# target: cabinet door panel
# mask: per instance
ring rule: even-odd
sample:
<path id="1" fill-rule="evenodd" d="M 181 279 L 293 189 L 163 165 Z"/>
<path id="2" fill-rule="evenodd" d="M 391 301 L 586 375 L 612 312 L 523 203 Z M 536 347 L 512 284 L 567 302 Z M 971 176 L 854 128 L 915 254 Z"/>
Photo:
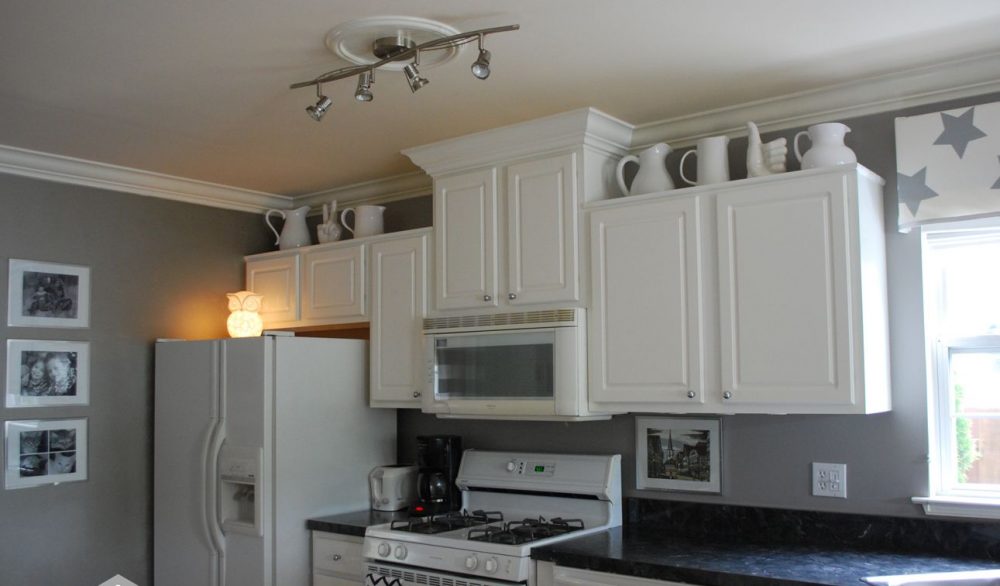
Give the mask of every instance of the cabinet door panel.
<path id="1" fill-rule="evenodd" d="M 299 259 L 297 255 L 279 258 L 247 261 L 245 271 L 247 289 L 263 296 L 263 305 L 260 314 L 266 327 L 279 323 L 299 320 Z"/>
<path id="2" fill-rule="evenodd" d="M 366 316 L 365 281 L 365 245 L 357 245 L 303 254 L 304 272 L 302 301 L 303 305 L 302 314 L 304 320 L 362 317 Z"/>
<path id="3" fill-rule="evenodd" d="M 372 244 L 372 305 L 370 365 L 371 369 L 370 398 L 372 406 L 420 407 L 420 397 L 413 394 L 422 388 L 421 320 L 426 314 L 426 281 L 427 236 Z"/>
<path id="4" fill-rule="evenodd" d="M 694 197 L 592 212 L 590 217 L 592 262 L 592 307 L 590 323 L 590 396 L 593 401 L 612 403 L 630 402 L 650 404 L 676 402 L 701 402 L 704 374 L 702 339 L 701 261 L 698 202 Z"/>
<path id="5" fill-rule="evenodd" d="M 435 180 L 434 214 L 436 262 L 436 308 L 441 309 L 461 309 L 495 307 L 497 303 L 496 279 L 497 265 L 497 176 L 495 168 Z"/>
<path id="6" fill-rule="evenodd" d="M 579 299 L 578 273 L 576 155 L 570 154 L 508 166 L 507 171 L 508 271 L 508 302 L 515 305 L 532 303 L 573 302 Z"/>
<path id="7" fill-rule="evenodd" d="M 848 191 L 841 177 L 819 177 L 811 181 L 767 186 L 719 195 L 718 214 L 721 350 L 723 391 L 731 391 L 731 402 L 804 404 L 853 402 L 850 332 L 847 233 Z"/>

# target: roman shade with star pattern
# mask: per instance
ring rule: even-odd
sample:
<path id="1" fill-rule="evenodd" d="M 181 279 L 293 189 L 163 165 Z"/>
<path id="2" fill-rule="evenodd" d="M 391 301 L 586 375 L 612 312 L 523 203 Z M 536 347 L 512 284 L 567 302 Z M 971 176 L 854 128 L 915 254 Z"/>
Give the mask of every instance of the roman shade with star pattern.
<path id="1" fill-rule="evenodd" d="M 1000 216 L 1000 102 L 916 116 L 896 118 L 895 123 L 899 216 L 898 227 L 902 233 L 920 225 L 966 219 Z"/>

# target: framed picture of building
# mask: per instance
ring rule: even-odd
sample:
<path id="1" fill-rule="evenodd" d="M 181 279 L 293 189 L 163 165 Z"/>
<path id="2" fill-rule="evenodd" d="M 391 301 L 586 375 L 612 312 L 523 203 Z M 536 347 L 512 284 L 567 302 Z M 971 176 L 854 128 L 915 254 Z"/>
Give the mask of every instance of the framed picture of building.
<path id="1" fill-rule="evenodd" d="M 721 420 L 717 418 L 687 418 L 637 417 L 636 484 L 638 489 L 654 489 L 692 492 L 721 493 Z"/>
<path id="2" fill-rule="evenodd" d="M 51 419 L 7 421 L 5 425 L 6 454 L 5 463 L 5 489 L 15 489 L 87 479 L 87 419 Z"/>
<path id="3" fill-rule="evenodd" d="M 7 340 L 6 408 L 87 405 L 89 401 L 90 342 L 35 340 Z"/>
<path id="4" fill-rule="evenodd" d="M 89 328 L 90 294 L 90 269 L 84 266 L 70 265 L 15 259 L 9 260 L 8 326 L 72 328 Z"/>

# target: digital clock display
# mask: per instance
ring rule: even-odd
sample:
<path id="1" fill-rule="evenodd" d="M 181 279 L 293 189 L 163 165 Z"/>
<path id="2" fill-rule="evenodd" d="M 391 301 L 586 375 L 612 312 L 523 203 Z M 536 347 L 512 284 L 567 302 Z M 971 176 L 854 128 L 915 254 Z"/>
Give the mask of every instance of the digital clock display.
<path id="1" fill-rule="evenodd" d="M 536 465 L 534 468 L 534 472 L 537 473 L 541 473 L 545 471 L 545 466 L 543 465 Z"/>

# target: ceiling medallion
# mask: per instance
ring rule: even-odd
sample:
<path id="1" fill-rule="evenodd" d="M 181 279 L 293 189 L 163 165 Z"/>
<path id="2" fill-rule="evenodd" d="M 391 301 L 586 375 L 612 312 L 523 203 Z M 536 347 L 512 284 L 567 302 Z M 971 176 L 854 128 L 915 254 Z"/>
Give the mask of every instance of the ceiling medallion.
<path id="1" fill-rule="evenodd" d="M 355 99 L 360 102 L 371 102 L 374 98 L 373 87 L 376 69 L 403 71 L 406 82 L 414 93 L 430 82 L 419 73 L 418 66 L 432 67 L 446 63 L 456 57 L 468 42 L 478 41 L 478 54 L 471 66 L 472 75 L 483 81 L 490 75 L 491 52 L 485 49 L 484 40 L 487 35 L 520 29 L 518 24 L 461 32 L 446 24 L 422 18 L 393 16 L 364 18 L 339 25 L 327 34 L 325 42 L 330 50 L 353 65 L 324 73 L 311 80 L 291 84 L 291 89 L 316 86 L 317 103 L 305 108 L 310 117 L 319 122 L 332 106 L 332 101 L 322 93 L 322 84 L 357 76 L 358 80 Z"/>

